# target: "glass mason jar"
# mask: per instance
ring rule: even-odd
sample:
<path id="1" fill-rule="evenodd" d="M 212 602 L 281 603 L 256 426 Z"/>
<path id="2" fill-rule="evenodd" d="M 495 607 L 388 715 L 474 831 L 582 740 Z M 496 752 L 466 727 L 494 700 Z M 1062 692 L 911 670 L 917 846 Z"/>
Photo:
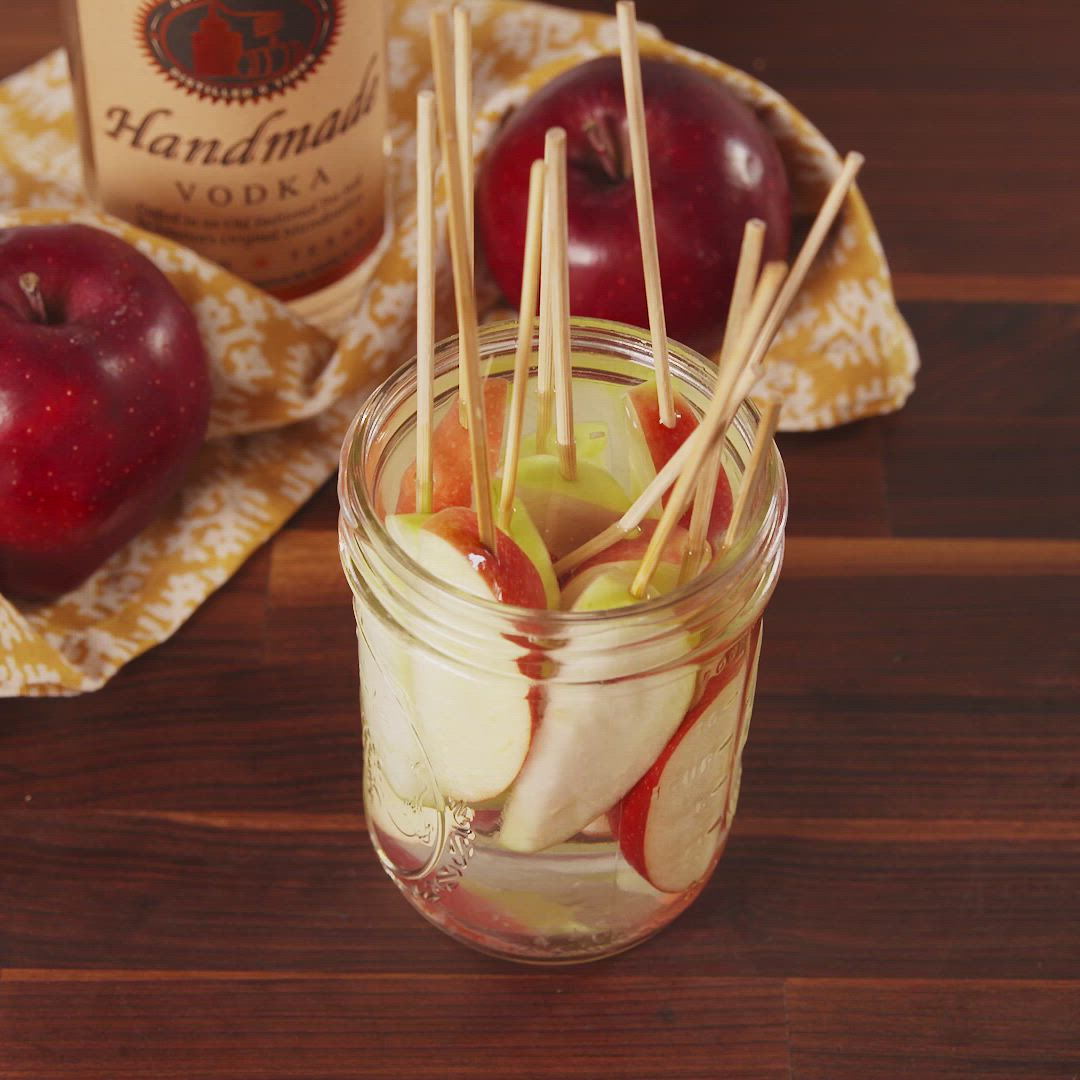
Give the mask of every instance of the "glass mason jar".
<path id="1" fill-rule="evenodd" d="M 561 963 L 600 958 L 633 946 L 675 919 L 700 893 L 724 849 L 735 811 L 761 642 L 761 618 L 782 564 L 787 503 L 785 471 L 774 447 L 761 477 L 745 533 L 698 577 L 667 594 L 631 606 L 583 613 L 501 606 L 446 584 L 394 544 L 383 525 L 415 443 L 415 367 L 409 363 L 375 390 L 345 436 L 339 481 L 341 559 L 353 593 L 358 636 L 365 772 L 364 803 L 371 839 L 387 873 L 417 911 L 451 936 L 485 952 L 521 961 Z M 621 414 L 624 392 L 653 374 L 649 333 L 621 324 L 575 318 L 572 324 L 575 399 L 581 420 L 591 420 L 582 401 L 610 400 Z M 674 385 L 698 411 L 707 403 L 716 372 L 700 355 L 672 342 L 670 354 Z M 517 324 L 503 322 L 480 331 L 481 362 L 490 377 L 511 378 Z M 748 460 L 758 417 L 753 405 L 743 404 L 727 435 L 723 461 L 734 489 Z M 457 387 L 457 340 L 449 338 L 436 350 L 436 408 Z M 495 795 L 476 780 L 496 758 L 509 771 Z M 613 461 L 626 459 L 611 431 Z"/>

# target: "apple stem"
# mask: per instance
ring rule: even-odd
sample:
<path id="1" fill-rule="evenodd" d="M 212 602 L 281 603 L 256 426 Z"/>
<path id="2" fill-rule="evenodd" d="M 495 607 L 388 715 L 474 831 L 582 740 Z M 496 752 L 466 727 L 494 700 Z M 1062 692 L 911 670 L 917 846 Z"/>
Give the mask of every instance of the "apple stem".
<path id="1" fill-rule="evenodd" d="M 596 155 L 604 174 L 614 184 L 625 180 L 624 164 L 627 159 L 625 148 L 620 144 L 626 140 L 620 139 L 613 118 L 605 116 L 603 120 L 591 120 L 583 129 L 589 144 Z"/>
<path id="2" fill-rule="evenodd" d="M 18 279 L 19 286 L 25 296 L 36 321 L 43 323 L 48 321 L 46 306 L 40 290 L 40 280 L 37 274 L 33 272 L 21 273 Z"/>

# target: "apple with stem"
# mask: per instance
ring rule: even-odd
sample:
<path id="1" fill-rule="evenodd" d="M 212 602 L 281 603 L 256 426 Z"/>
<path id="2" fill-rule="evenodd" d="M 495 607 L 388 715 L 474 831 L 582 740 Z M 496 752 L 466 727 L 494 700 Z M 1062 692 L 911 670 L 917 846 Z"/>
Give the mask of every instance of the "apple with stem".
<path id="1" fill-rule="evenodd" d="M 183 481 L 204 440 L 212 392 L 207 359 L 194 316 L 170 282 L 151 261 L 114 235 L 82 225 L 43 225 L 0 229 L 0 592 L 33 598 L 54 597 L 75 587 L 152 520 Z"/>
<path id="2" fill-rule="evenodd" d="M 529 649 L 517 638 L 504 637 L 491 645 L 482 661 L 467 669 L 416 639 L 400 646 L 394 664 L 423 747 L 442 794 L 470 802 L 491 799 L 503 792 L 516 778 L 530 746 L 538 705 L 532 682 Z M 498 530 L 495 551 L 490 551 L 481 541 L 475 512 L 463 507 L 449 507 L 431 515 L 409 514 L 387 516 L 386 530 L 405 553 L 443 583 L 480 598 L 522 608 L 545 609 L 547 600 L 541 575 L 513 538 Z"/>
<path id="3" fill-rule="evenodd" d="M 708 355 L 721 344 L 745 223 L 756 216 L 767 223 L 764 261 L 786 257 L 790 233 L 789 189 L 783 163 L 773 138 L 747 106 L 716 78 L 682 63 L 643 56 L 641 69 L 660 268 L 668 334 Z M 520 298 L 529 171 L 535 158 L 542 157 L 547 129 L 561 126 L 567 133 L 570 308 L 577 315 L 607 318 L 639 326 L 649 325 L 628 140 L 626 109 L 619 57 L 607 55 L 571 68 L 545 85 L 507 118 L 488 148 L 477 177 L 476 221 L 479 240 L 494 278 L 513 303 Z"/>

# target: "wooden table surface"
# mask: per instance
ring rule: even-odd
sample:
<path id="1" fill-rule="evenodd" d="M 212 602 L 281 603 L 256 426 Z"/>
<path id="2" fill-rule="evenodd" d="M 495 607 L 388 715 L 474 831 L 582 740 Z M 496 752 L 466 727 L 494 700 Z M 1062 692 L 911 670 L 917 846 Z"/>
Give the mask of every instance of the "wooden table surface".
<path id="1" fill-rule="evenodd" d="M 830 0 L 719 5 L 712 0 L 639 0 L 639 13 L 675 38 L 759 74 L 813 118 L 838 147 L 867 154 L 863 183 L 925 363 L 914 398 L 900 414 L 818 435 L 781 438 L 792 490 L 789 559 L 772 604 L 739 814 L 727 855 L 699 902 L 667 932 L 629 954 L 589 967 L 543 971 L 506 965 L 462 948 L 422 923 L 384 879 L 363 830 L 354 628 L 335 554 L 333 485 L 329 485 L 167 644 L 134 663 L 101 692 L 72 700 L 0 702 L 0 1078 L 176 1078 L 529 1077 L 742 1077 L 848 1080 L 889 1077 L 1075 1080 L 1080 1073 L 1080 369 L 1080 11 L 1072 0 Z M 0 74 L 16 70 L 58 42 L 50 2 L 3 0 Z"/>

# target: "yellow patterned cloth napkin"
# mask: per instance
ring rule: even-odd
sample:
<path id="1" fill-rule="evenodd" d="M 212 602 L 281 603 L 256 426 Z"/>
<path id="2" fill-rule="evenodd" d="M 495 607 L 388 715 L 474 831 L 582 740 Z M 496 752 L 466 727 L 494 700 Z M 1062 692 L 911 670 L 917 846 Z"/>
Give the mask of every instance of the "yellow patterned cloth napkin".
<path id="1" fill-rule="evenodd" d="M 184 248 L 91 211 L 82 190 L 67 69 L 62 53 L 54 53 L 0 85 L 0 225 L 77 219 L 116 232 L 157 262 L 195 311 L 212 360 L 214 396 L 210 433 L 192 476 L 159 518 L 78 588 L 55 602 L 19 605 L 0 596 L 0 696 L 70 694 L 98 689 L 126 662 L 169 637 L 333 472 L 344 430 L 372 384 L 414 352 L 415 290 L 415 93 L 431 81 L 427 32 L 430 1 L 392 0 L 388 57 L 391 138 L 389 240 L 337 343 L 294 316 L 288 308 Z M 918 361 L 913 341 L 893 302 L 886 263 L 868 210 L 856 191 L 769 354 L 774 381 L 785 391 L 784 428 L 808 430 L 897 409 L 911 392 Z M 613 19 L 511 0 L 472 0 L 476 121 L 473 144 L 480 153 L 504 112 L 562 69 L 618 48 Z M 796 212 L 813 214 L 840 166 L 839 156 L 811 124 L 774 92 L 738 70 L 651 36 L 642 49 L 705 69 L 746 99 L 775 134 L 790 174 Z M 452 332 L 448 256 L 444 236 L 438 253 L 440 333 Z"/>

